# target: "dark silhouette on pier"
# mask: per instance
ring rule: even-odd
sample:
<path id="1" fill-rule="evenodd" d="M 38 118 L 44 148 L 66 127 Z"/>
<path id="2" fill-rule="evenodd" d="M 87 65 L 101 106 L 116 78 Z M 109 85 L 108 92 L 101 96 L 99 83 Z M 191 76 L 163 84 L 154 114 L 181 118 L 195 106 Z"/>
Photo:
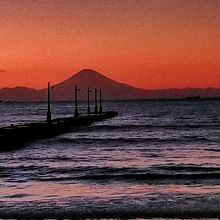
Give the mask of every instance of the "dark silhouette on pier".
<path id="1" fill-rule="evenodd" d="M 75 86 L 75 111 L 74 116 L 76 119 L 79 115 L 78 108 L 78 92 L 81 90 L 76 87 L 78 86 Z"/>
<path id="2" fill-rule="evenodd" d="M 78 92 L 81 90 L 75 84 L 75 108 L 73 117 L 64 118 L 60 118 L 52 119 L 51 104 L 51 91 L 52 87 L 48 81 L 48 85 L 47 94 L 48 98 L 47 102 L 48 106 L 47 113 L 47 117 L 45 122 L 33 123 L 26 124 L 14 126 L 14 125 L 7 127 L 0 128 L 0 141 L 1 145 L 0 147 L 0 151 L 7 151 L 16 149 L 22 147 L 26 142 L 31 141 L 37 139 L 47 138 L 52 137 L 65 132 L 68 132 L 72 127 L 87 126 L 94 122 L 103 120 L 114 117 L 119 113 L 114 111 L 110 111 L 102 112 L 102 101 L 101 90 L 99 91 L 100 97 L 99 95 L 100 101 L 99 99 L 100 107 L 98 112 L 97 95 L 98 91 L 99 90 L 95 89 L 95 111 L 93 112 L 90 111 L 90 105 L 89 94 L 91 91 L 88 87 L 88 102 L 87 111 L 88 109 L 87 115 L 80 115 L 78 108 Z"/>
<path id="3" fill-rule="evenodd" d="M 100 88 L 99 93 L 100 96 L 99 101 L 100 104 L 99 109 L 99 113 L 102 114 L 102 90 Z"/>
<path id="4" fill-rule="evenodd" d="M 49 81 L 48 83 L 48 104 L 47 119 L 47 123 L 50 124 L 51 122 L 51 117 L 50 102 L 50 98 L 51 100 L 50 95 L 51 90 L 50 83 Z"/>
<path id="5" fill-rule="evenodd" d="M 87 100 L 87 105 L 88 103 L 87 112 L 89 116 L 91 112 L 90 105 L 90 93 L 93 91 L 89 89 L 91 88 L 88 88 L 87 93 L 87 97 L 88 95 Z"/>
<path id="6" fill-rule="evenodd" d="M 98 92 L 96 88 L 95 89 L 95 114 L 98 114 L 98 110 L 97 97 L 97 92 Z"/>

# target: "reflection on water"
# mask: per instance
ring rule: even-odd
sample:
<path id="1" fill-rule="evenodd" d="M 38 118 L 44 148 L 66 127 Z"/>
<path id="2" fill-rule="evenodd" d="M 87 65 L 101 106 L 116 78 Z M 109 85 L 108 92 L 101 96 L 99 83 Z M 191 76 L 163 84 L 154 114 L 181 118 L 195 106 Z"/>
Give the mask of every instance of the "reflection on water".
<path id="1" fill-rule="evenodd" d="M 205 187 L 201 187 L 201 185 L 193 185 L 189 186 L 185 185 L 158 185 L 136 184 L 118 184 L 120 183 L 104 185 L 106 184 L 85 184 L 79 183 L 71 184 L 45 183 L 42 182 L 38 183 L 20 183 L 15 185 L 11 184 L 4 188 L 0 188 L 0 202 L 9 202 L 13 203 L 25 201 L 38 201 L 38 202 L 57 199 L 61 198 L 69 200 L 70 199 L 74 200 L 74 198 L 87 198 L 97 200 L 103 200 L 107 201 L 113 199 L 119 199 L 125 197 L 131 197 L 139 199 L 140 197 L 144 198 L 150 195 L 155 195 L 164 193 L 184 195 L 203 195 L 207 196 L 216 193 L 220 193 L 220 187 L 216 186 L 206 185 Z"/>
<path id="2" fill-rule="evenodd" d="M 217 217 L 220 212 L 220 117 L 220 104 L 216 101 L 206 101 L 190 102 L 184 101 L 172 102 L 166 101 L 160 102 L 108 102 L 104 107 L 119 111 L 119 116 L 113 119 L 97 123 L 85 128 L 74 129 L 70 132 L 50 139 L 40 140 L 26 144 L 25 148 L 18 151 L 1 153 L 0 158 L 0 216 L 10 216 L 9 210 L 13 209 L 13 213 L 22 217 L 22 213 L 35 212 L 35 217 L 43 213 L 46 217 L 69 216 L 104 217 L 135 217 L 178 217 L 182 216 L 197 217 Z M 26 121 L 36 121 L 45 119 L 46 107 L 45 103 L 25 104 L 18 103 L 1 105 L 0 110 L 4 113 L 0 116 L 1 126 L 10 123 L 22 123 Z M 53 107 L 54 117 L 68 116 L 72 115 L 72 103 L 55 103 Z M 81 103 L 81 109 L 85 109 L 85 103 Z"/>

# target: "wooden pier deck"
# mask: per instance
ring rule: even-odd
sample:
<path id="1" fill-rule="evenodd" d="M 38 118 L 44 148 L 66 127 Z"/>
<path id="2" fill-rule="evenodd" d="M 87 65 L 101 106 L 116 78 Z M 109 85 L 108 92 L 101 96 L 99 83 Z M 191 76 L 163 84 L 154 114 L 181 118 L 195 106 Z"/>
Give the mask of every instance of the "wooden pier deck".
<path id="1" fill-rule="evenodd" d="M 111 111 L 107 111 L 109 112 L 104 112 L 100 114 L 93 114 L 76 117 L 62 118 L 58 118 L 53 120 L 49 123 L 45 122 L 33 123 L 25 124 L 16 126 L 12 126 L 0 128 L 0 151 L 7 151 L 14 150 L 20 148 L 27 142 L 39 139 L 54 137 L 55 136 L 69 131 L 72 127 L 87 126 L 95 122 L 100 121 L 117 116 L 119 112 Z"/>

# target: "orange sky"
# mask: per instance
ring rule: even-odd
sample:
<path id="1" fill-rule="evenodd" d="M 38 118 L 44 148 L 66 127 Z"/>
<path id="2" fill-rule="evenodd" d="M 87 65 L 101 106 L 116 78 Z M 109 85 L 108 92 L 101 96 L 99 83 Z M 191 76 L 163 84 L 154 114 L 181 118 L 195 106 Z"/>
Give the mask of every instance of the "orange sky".
<path id="1" fill-rule="evenodd" d="M 46 87 L 47 81 L 57 83 L 69 77 L 74 73 L 84 68 L 92 68 L 115 80 L 146 89 L 196 87 L 220 87 L 220 0 L 215 0 L 0 0 L 0 70 L 6 70 L 6 72 L 0 71 L 0 87 L 12 87 L 17 85 L 38 88 Z"/>

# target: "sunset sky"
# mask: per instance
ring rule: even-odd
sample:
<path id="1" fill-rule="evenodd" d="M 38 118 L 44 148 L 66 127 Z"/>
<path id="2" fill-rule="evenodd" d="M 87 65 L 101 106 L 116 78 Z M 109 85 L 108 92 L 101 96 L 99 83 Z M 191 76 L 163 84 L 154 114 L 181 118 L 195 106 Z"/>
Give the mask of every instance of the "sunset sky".
<path id="1" fill-rule="evenodd" d="M 91 68 L 115 80 L 146 89 L 197 87 L 220 87 L 220 0 L 0 0 L 0 88 L 5 87 L 23 86 L 37 88 L 46 87 L 48 81 L 56 83 L 64 80 L 83 68 Z"/>

